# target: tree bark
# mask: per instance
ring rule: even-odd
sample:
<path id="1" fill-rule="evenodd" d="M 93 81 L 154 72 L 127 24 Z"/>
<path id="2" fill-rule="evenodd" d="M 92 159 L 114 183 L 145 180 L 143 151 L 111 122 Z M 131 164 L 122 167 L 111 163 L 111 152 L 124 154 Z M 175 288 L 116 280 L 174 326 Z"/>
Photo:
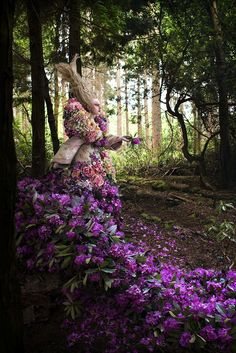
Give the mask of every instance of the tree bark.
<path id="1" fill-rule="evenodd" d="M 117 135 L 120 136 L 122 135 L 122 113 L 121 96 L 121 71 L 120 64 L 118 61 L 117 70 L 116 80 L 117 88 Z"/>
<path id="2" fill-rule="evenodd" d="M 194 128 L 195 126 L 194 135 L 193 147 L 194 153 L 195 155 L 200 154 L 201 150 L 201 133 L 200 135 L 201 128 L 201 124 L 200 119 L 197 112 L 197 109 L 194 103 L 192 105 L 192 110 L 194 122 Z"/>
<path id="3" fill-rule="evenodd" d="M 159 78 L 159 74 L 157 70 L 155 70 L 153 74 L 152 85 L 152 146 L 153 150 L 156 150 L 161 148 L 162 140 L 162 123 L 161 119 L 160 98 L 160 89 Z"/>
<path id="4" fill-rule="evenodd" d="M 44 95 L 45 82 L 42 43 L 42 31 L 40 19 L 40 9 L 38 0 L 26 0 L 29 31 L 30 43 L 31 65 L 32 91 L 32 133 L 33 137 L 32 146 L 32 176 L 35 177 L 42 176 L 45 171 L 46 156 L 45 149 L 45 118 Z"/>
<path id="5" fill-rule="evenodd" d="M 56 69 L 54 72 L 54 115 L 56 127 L 56 128 L 58 132 L 58 128 L 59 110 L 60 101 L 59 92 L 59 83 L 58 72 Z M 56 25 L 55 32 L 55 38 L 54 43 L 55 49 L 54 47 L 55 53 L 55 55 L 58 51 L 60 46 L 60 27 L 61 21 L 60 23 L 61 14 L 60 14 L 56 16 L 55 21 Z"/>
<path id="6" fill-rule="evenodd" d="M 1 35 L 0 44 L 0 50 L 1 54 L 0 59 L 0 95 L 1 99 L 0 110 L 0 161 L 1 165 L 0 174 L 0 222 L 1 226 L 0 247 L 0 349 L 1 353 L 23 353 L 23 347 L 22 316 L 20 306 L 20 291 L 16 276 L 15 257 L 15 239 L 14 220 L 15 206 L 16 184 L 16 158 L 12 127 L 13 115 L 12 107 L 13 85 L 12 60 L 12 43 L 13 21 L 15 2 L 14 0 L 1 1 L 0 10 L 0 31 Z"/>
<path id="7" fill-rule="evenodd" d="M 226 81 L 226 63 L 225 56 L 223 39 L 223 35 L 218 13 L 217 4 L 217 0 L 210 0 L 210 15 L 213 27 L 215 38 L 214 46 L 216 61 L 216 77 L 218 86 L 219 104 L 219 115 L 220 137 L 220 151 L 221 173 L 221 177 L 223 187 L 228 187 L 230 183 L 231 175 L 230 177 L 231 153 L 230 143 L 229 120 L 228 93 Z"/>
<path id="8" fill-rule="evenodd" d="M 51 98 L 49 92 L 49 85 L 47 77 L 45 72 L 44 71 L 45 81 L 44 93 L 46 105 L 47 107 L 48 121 L 50 129 L 53 148 L 53 149 L 54 154 L 56 154 L 59 149 L 60 143 L 58 137 L 57 129 L 53 111 L 53 108 Z"/>
<path id="9" fill-rule="evenodd" d="M 79 54 L 79 58 L 77 60 L 77 70 L 81 76 L 82 74 L 82 64 L 80 54 L 81 56 L 81 22 L 80 5 L 80 1 L 76 0 L 70 0 L 69 3 L 69 57 L 70 61 L 71 61 L 75 54 Z"/>
<path id="10" fill-rule="evenodd" d="M 128 84 L 126 76 L 125 79 L 125 117 L 126 131 L 126 135 L 129 135 L 129 106 L 128 89 Z"/>
<path id="11" fill-rule="evenodd" d="M 144 109 L 145 127 L 145 131 L 146 143 L 149 148 L 150 146 L 150 126 L 149 119 L 148 102 L 148 96 L 147 79 L 147 75 L 145 71 L 144 78 Z"/>
<path id="12" fill-rule="evenodd" d="M 141 109 L 142 111 L 141 107 L 140 90 L 141 89 L 140 86 L 141 86 L 140 81 L 140 77 L 138 77 L 137 82 L 137 119 L 138 135 L 140 137 L 142 137 L 143 133 L 142 128 L 142 118 Z"/>

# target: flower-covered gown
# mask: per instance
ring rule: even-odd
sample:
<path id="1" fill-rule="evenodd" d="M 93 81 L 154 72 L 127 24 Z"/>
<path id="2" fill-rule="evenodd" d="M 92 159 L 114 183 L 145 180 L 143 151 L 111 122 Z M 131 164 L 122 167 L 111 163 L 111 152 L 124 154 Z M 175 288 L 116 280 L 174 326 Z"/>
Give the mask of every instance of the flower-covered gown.
<path id="1" fill-rule="evenodd" d="M 104 116 L 90 116 L 76 99 L 71 98 L 65 108 L 64 115 L 65 131 L 69 138 L 53 158 L 51 171 L 41 179 L 26 178 L 19 182 L 19 191 L 16 218 L 17 231 L 19 244 L 18 253 L 27 265 L 28 269 L 37 269 L 41 271 L 56 271 L 60 269 L 73 268 L 86 271 L 78 276 L 84 280 L 100 281 L 102 276 L 105 282 L 107 278 L 105 270 L 101 272 L 101 268 L 107 268 L 107 273 L 111 272 L 114 265 L 108 254 L 111 244 L 120 240 L 124 236 L 120 229 L 120 215 L 121 203 L 118 193 L 118 189 L 115 183 L 115 171 L 108 153 L 107 149 L 112 146 L 113 139 L 107 136 L 107 122 Z"/>

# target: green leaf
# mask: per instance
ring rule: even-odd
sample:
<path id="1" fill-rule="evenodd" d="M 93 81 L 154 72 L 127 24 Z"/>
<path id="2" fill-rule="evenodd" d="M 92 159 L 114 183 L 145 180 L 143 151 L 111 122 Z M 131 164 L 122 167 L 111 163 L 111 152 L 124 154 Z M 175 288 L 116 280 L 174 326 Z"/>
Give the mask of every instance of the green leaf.
<path id="1" fill-rule="evenodd" d="M 65 257 L 63 260 L 62 264 L 59 266 L 63 269 L 67 268 L 70 264 L 72 259 L 72 256 L 68 256 L 70 257 Z"/>
<path id="2" fill-rule="evenodd" d="M 82 282 L 84 286 L 86 286 L 88 277 L 88 276 L 87 272 L 84 277 L 83 282 Z"/>
<path id="3" fill-rule="evenodd" d="M 115 271 L 115 269 L 107 268 L 102 268 L 101 271 L 107 273 L 114 273 Z"/>
<path id="4" fill-rule="evenodd" d="M 107 279 L 109 278 L 105 279 L 104 278 L 105 288 L 106 292 L 109 288 L 111 288 L 113 280 L 114 279 Z"/>

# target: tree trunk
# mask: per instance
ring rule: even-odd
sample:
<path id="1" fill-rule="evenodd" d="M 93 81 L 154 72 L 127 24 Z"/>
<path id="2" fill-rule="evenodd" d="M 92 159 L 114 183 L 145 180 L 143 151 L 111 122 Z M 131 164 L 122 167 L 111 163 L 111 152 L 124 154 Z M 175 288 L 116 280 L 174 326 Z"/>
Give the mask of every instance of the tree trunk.
<path id="1" fill-rule="evenodd" d="M 33 137 L 32 146 L 32 175 L 35 177 L 42 176 L 45 171 L 46 154 L 45 151 L 45 120 L 44 97 L 45 80 L 44 73 L 43 51 L 42 46 L 42 31 L 40 17 L 40 9 L 38 0 L 27 0 L 27 10 L 29 31 L 30 43 L 31 65 L 32 91 L 32 133 Z"/>
<path id="2" fill-rule="evenodd" d="M 56 69 L 54 72 L 54 115 L 56 127 L 57 131 L 58 131 L 59 108 L 60 103 L 59 90 L 59 83 L 58 72 Z M 61 14 L 60 14 L 56 16 L 55 21 L 56 23 L 55 34 L 54 47 L 55 45 L 54 51 L 55 49 L 55 55 L 58 51 L 60 46 L 60 23 Z"/>
<path id="3" fill-rule="evenodd" d="M 129 135 L 129 105 L 128 88 L 128 84 L 126 76 L 125 79 L 125 115 L 126 131 L 126 135 Z"/>
<path id="4" fill-rule="evenodd" d="M 20 291 L 16 276 L 15 257 L 15 239 L 14 220 L 15 206 L 16 184 L 16 158 L 12 127 L 13 115 L 12 107 L 13 85 L 12 60 L 12 43 L 13 21 L 15 1 L 13 0 L 1 1 L 0 10 L 0 31 L 1 35 L 0 46 L 0 50 L 1 54 L 0 59 L 0 95 L 1 99 L 0 110 L 0 161 L 1 165 L 0 174 L 0 222 L 1 226 L 0 245 L 0 347 L 1 353 L 23 353 L 23 332 L 22 317 L 20 305 Z"/>
<path id="5" fill-rule="evenodd" d="M 211 0 L 210 5 L 210 14 L 213 26 L 214 33 L 215 37 L 214 47 L 215 51 L 216 63 L 216 77 L 218 86 L 219 104 L 219 115 L 220 137 L 220 151 L 221 173 L 222 185 L 226 187 L 230 185 L 230 175 L 231 153 L 230 143 L 229 122 L 228 94 L 226 80 L 226 63 L 224 50 L 223 35 L 218 13 L 216 0 Z"/>
<path id="6" fill-rule="evenodd" d="M 194 137 L 193 146 L 194 154 L 196 155 L 200 154 L 201 150 L 201 133 L 200 135 L 201 129 L 201 125 L 200 120 L 198 116 L 196 107 L 194 103 L 192 105 L 192 109 L 194 125 L 195 128 L 194 133 Z"/>
<path id="7" fill-rule="evenodd" d="M 76 0 L 70 0 L 69 3 L 69 53 L 69 57 L 70 61 L 71 61 L 75 54 L 79 54 L 79 57 L 77 61 L 77 70 L 82 76 L 82 64 L 80 54 L 81 56 L 81 22 L 80 5 L 80 1 Z"/>
<path id="8" fill-rule="evenodd" d="M 137 119 L 138 135 L 140 137 L 142 137 L 143 133 L 142 128 L 142 116 L 141 112 L 142 108 L 141 109 L 140 89 L 140 77 L 138 77 L 137 82 Z"/>
<path id="9" fill-rule="evenodd" d="M 160 89 L 159 78 L 159 74 L 157 70 L 155 70 L 153 74 L 152 85 L 152 146 L 153 150 L 155 150 L 160 149 L 162 142 L 162 123 L 161 118 L 160 97 Z"/>
<path id="10" fill-rule="evenodd" d="M 53 146 L 53 151 L 55 155 L 59 149 L 60 144 L 59 140 L 54 116 L 52 103 L 51 98 L 49 92 L 49 83 L 45 72 L 44 71 L 45 79 L 45 83 L 44 92 L 46 105 L 47 107 L 48 121 L 50 129 L 52 142 Z"/>
<path id="11" fill-rule="evenodd" d="M 144 109 L 145 127 L 145 131 L 146 143 L 149 148 L 150 146 L 150 128 L 148 110 L 148 96 L 147 79 L 147 75 L 145 71 L 144 78 Z"/>
<path id="12" fill-rule="evenodd" d="M 116 82 L 117 86 L 117 135 L 120 136 L 122 135 L 122 113 L 121 96 L 121 71 L 120 64 L 118 61 L 117 70 Z"/>
<path id="13" fill-rule="evenodd" d="M 60 104 L 59 89 L 59 83 L 58 74 L 57 70 L 55 70 L 54 75 L 54 114 L 56 129 L 58 132 L 59 118 L 59 108 Z"/>

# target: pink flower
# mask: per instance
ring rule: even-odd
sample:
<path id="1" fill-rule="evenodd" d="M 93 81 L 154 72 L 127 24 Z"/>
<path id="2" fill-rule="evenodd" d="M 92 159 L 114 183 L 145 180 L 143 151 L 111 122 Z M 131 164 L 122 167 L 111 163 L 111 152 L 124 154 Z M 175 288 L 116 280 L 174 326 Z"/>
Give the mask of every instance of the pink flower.
<path id="1" fill-rule="evenodd" d="M 93 183 L 95 187 L 100 187 L 104 184 L 104 180 L 102 176 L 101 175 L 97 175 L 92 178 L 92 183 Z"/>
<path id="2" fill-rule="evenodd" d="M 95 173 L 92 167 L 90 166 L 86 166 L 84 167 L 83 167 L 82 171 L 85 176 L 90 177 L 94 175 Z"/>
<path id="3" fill-rule="evenodd" d="M 79 110 L 83 109 L 83 106 L 75 99 L 77 98 L 73 98 L 69 99 L 69 100 L 65 108 L 66 109 L 70 111 L 75 110 L 77 110 L 75 109 Z"/>

